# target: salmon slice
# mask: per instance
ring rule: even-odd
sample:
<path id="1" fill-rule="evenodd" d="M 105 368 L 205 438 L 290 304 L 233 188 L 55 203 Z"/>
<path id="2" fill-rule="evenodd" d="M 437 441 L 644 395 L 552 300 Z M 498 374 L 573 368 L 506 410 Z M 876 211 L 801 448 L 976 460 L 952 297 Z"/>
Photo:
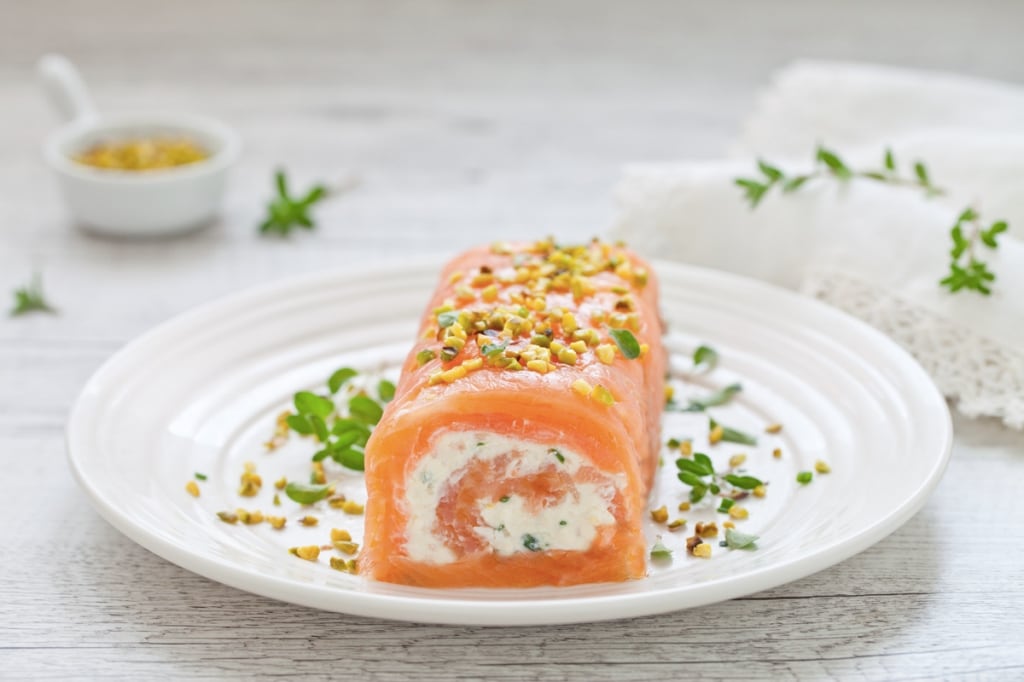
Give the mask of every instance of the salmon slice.
<path id="1" fill-rule="evenodd" d="M 666 362 L 657 303 L 657 282 L 649 267 L 627 249 L 596 241 L 580 247 L 560 247 L 549 241 L 476 248 L 450 261 L 423 318 L 418 341 L 408 355 L 393 399 L 366 446 L 366 533 L 359 571 L 379 581 L 429 587 L 505 587 L 556 586 L 635 579 L 646 575 L 646 545 L 641 523 L 658 460 Z"/>

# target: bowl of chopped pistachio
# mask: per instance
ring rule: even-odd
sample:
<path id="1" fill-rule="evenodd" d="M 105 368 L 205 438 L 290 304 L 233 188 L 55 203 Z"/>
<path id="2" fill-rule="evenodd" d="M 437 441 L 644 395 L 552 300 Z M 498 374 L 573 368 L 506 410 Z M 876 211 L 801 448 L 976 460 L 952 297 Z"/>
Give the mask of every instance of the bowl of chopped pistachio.
<path id="1" fill-rule="evenodd" d="M 129 114 L 107 114 L 98 112 L 76 67 L 64 57 L 49 54 L 39 62 L 38 71 L 44 88 L 67 122 L 44 141 L 44 159 L 57 176 L 60 190 L 75 221 L 88 230 L 112 236 L 161 236 L 194 229 L 212 222 L 221 203 L 229 171 L 239 156 L 241 145 L 238 135 L 228 126 L 216 120 L 190 114 L 151 113 Z"/>

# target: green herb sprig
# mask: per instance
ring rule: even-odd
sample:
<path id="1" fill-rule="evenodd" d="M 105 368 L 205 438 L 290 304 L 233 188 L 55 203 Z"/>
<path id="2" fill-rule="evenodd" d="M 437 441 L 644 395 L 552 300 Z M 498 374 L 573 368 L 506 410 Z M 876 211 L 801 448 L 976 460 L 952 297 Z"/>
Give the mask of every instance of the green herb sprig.
<path id="1" fill-rule="evenodd" d="M 28 285 L 15 289 L 13 293 L 15 304 L 9 313 L 11 317 L 21 316 L 33 312 L 42 312 L 56 315 L 57 311 L 46 299 L 42 287 L 42 279 L 40 273 L 34 273 Z"/>
<path id="2" fill-rule="evenodd" d="M 317 184 L 301 197 L 290 196 L 287 177 L 284 170 L 278 170 L 275 175 L 276 196 L 267 203 L 267 216 L 261 224 L 259 229 L 262 234 L 275 234 L 281 236 L 288 236 L 294 230 L 298 228 L 312 230 L 316 224 L 310 215 L 310 209 L 317 203 L 329 196 L 327 187 Z"/>
<path id="3" fill-rule="evenodd" d="M 333 397 L 350 381 L 358 375 L 352 368 L 341 368 L 331 375 L 326 384 L 330 395 L 321 395 L 308 391 L 300 391 L 293 396 L 294 413 L 287 417 L 286 422 L 289 428 L 300 435 L 313 437 L 323 446 L 311 456 L 314 461 L 321 461 L 328 458 L 349 469 L 360 471 L 365 469 L 365 446 L 374 428 L 383 415 L 383 405 L 393 399 L 395 392 L 395 385 L 387 380 L 380 380 L 376 388 L 379 400 L 365 394 L 359 393 L 348 398 L 346 403 Z"/>
<path id="4" fill-rule="evenodd" d="M 744 199 L 755 209 L 768 193 L 778 187 L 783 194 L 795 192 L 809 180 L 821 178 L 831 178 L 843 182 L 856 178 L 871 180 L 895 186 L 909 187 L 922 191 L 927 198 L 944 194 L 945 190 L 935 185 L 926 166 L 920 161 L 913 162 L 912 175 L 900 175 L 892 149 L 886 149 L 881 169 L 864 171 L 854 170 L 834 152 L 820 146 L 816 150 L 814 170 L 806 174 L 789 175 L 777 166 L 758 160 L 759 177 L 734 179 L 735 184 L 743 190 Z M 995 274 L 980 256 L 980 245 L 992 250 L 998 249 L 998 236 L 1009 229 L 1007 221 L 999 220 L 987 225 L 973 206 L 969 206 L 960 213 L 950 232 L 951 242 L 949 272 L 938 283 L 953 293 L 963 290 L 974 291 L 983 295 L 991 295 L 991 285 L 996 279 Z"/>
<path id="5" fill-rule="evenodd" d="M 679 481 L 691 487 L 689 496 L 690 502 L 695 504 L 701 501 L 709 491 L 712 495 L 720 495 L 724 489 L 737 489 L 743 491 L 748 491 L 765 484 L 759 479 L 748 475 L 742 475 L 731 472 L 724 473 L 716 472 L 711 459 L 705 453 L 694 453 L 692 459 L 681 458 L 676 460 Z M 719 511 L 727 512 L 733 504 L 727 493 L 720 502 Z"/>

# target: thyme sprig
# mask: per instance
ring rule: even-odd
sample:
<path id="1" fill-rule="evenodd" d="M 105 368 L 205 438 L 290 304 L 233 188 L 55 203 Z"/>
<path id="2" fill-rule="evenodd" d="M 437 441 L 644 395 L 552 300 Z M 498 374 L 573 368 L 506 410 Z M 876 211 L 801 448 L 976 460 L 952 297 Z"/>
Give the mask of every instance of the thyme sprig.
<path id="1" fill-rule="evenodd" d="M 759 178 L 735 178 L 735 184 L 743 190 L 744 199 L 755 209 L 767 194 L 777 187 L 784 194 L 793 193 L 812 179 L 829 178 L 845 182 L 857 177 L 896 186 L 913 188 L 922 191 L 927 198 L 947 193 L 944 189 L 935 185 L 927 168 L 922 161 L 914 161 L 911 175 L 900 174 L 893 151 L 886 148 L 881 169 L 863 171 L 853 169 L 836 153 L 820 145 L 815 152 L 815 169 L 805 174 L 790 175 L 775 165 L 758 160 Z M 983 295 L 989 295 L 996 277 L 985 261 L 980 258 L 980 245 L 993 250 L 998 247 L 998 235 L 1008 230 L 1007 221 L 1000 220 L 985 226 L 975 206 L 968 206 L 960 214 L 950 233 L 951 242 L 949 272 L 938 283 L 954 293 L 963 290 L 975 291 Z"/>
<path id="2" fill-rule="evenodd" d="M 46 299 L 42 287 L 42 277 L 37 271 L 26 286 L 17 288 L 13 292 L 15 303 L 9 314 L 13 317 L 24 315 L 33 312 L 44 312 L 56 315 L 57 311 Z"/>
<path id="3" fill-rule="evenodd" d="M 730 488 L 742 491 L 748 491 L 765 484 L 760 480 L 750 475 L 742 475 L 732 472 L 716 472 L 710 457 L 702 453 L 694 453 L 692 459 L 681 458 L 676 460 L 677 467 L 680 471 L 677 475 L 680 481 L 691 488 L 689 496 L 690 502 L 695 504 L 701 501 L 709 491 L 716 496 L 721 494 L 724 488 Z M 722 497 L 729 499 L 730 492 Z M 727 504 L 726 511 L 731 504 Z"/>

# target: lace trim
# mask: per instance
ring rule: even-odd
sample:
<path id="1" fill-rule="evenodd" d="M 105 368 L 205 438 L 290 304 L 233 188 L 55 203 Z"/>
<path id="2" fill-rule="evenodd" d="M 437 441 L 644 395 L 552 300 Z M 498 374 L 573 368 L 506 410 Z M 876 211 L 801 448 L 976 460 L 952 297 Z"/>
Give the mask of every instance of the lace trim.
<path id="1" fill-rule="evenodd" d="M 969 417 L 987 416 L 1001 419 L 1006 426 L 1024 430 L 1024 353 L 1016 352 L 949 320 L 878 288 L 860 278 L 834 271 L 816 271 L 808 273 L 801 287 L 802 291 L 861 319 L 888 335 L 914 356 L 931 376 L 946 397 L 955 399 L 958 411 Z"/>

